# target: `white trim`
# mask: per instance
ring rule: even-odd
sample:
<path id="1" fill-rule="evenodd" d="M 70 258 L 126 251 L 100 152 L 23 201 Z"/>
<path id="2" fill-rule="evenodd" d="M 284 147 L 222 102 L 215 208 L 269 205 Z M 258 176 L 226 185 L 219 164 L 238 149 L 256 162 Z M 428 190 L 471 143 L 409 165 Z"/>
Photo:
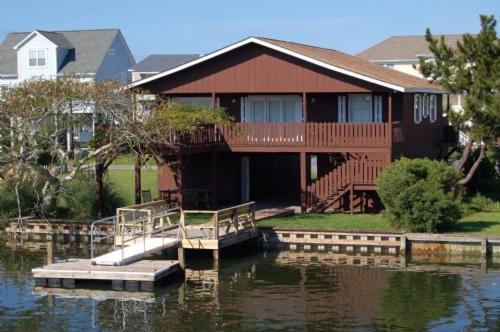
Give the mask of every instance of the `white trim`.
<path id="1" fill-rule="evenodd" d="M 129 84 L 130 89 L 163 77 L 176 73 L 185 69 L 206 61 L 245 45 L 253 43 L 269 48 L 305 61 L 333 71 L 353 77 L 388 88 L 401 92 L 408 92 L 406 88 L 393 84 L 389 83 L 360 74 L 326 63 L 304 55 L 290 50 L 259 39 L 254 37 L 250 37 L 246 39 L 206 55 L 187 63 L 171 69 L 141 80 Z"/>
<path id="2" fill-rule="evenodd" d="M 35 34 L 41 36 L 48 41 L 57 48 L 59 46 L 53 42 L 46 37 L 38 31 L 36 30 L 35 30 L 32 32 L 17 44 L 14 46 L 14 50 L 17 50 L 26 42 Z"/>
<path id="3" fill-rule="evenodd" d="M 339 123 L 343 123 L 347 122 L 346 115 L 346 96 L 344 95 L 339 95 L 338 98 L 338 113 L 337 122 Z"/>
<path id="4" fill-rule="evenodd" d="M 414 97 L 414 113 L 413 115 L 414 123 L 417 124 L 421 123 L 423 118 L 423 95 L 419 94 L 415 94 Z M 418 111 L 417 113 L 417 109 L 418 107 Z"/>
<path id="5" fill-rule="evenodd" d="M 373 122 L 378 123 L 382 123 L 383 121 L 383 109 L 382 96 L 380 95 L 374 95 L 373 100 Z"/>
<path id="6" fill-rule="evenodd" d="M 433 94 L 429 96 L 429 119 L 431 123 L 435 122 L 437 119 L 437 96 L 434 94 Z"/>

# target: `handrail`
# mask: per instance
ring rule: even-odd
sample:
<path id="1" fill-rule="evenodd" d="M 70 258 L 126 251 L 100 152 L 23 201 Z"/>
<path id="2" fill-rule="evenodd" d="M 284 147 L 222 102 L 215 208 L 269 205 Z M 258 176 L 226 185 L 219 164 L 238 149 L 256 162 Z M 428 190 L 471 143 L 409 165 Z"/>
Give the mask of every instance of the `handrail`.
<path id="1" fill-rule="evenodd" d="M 239 231 L 237 223 L 238 217 L 242 216 L 238 212 L 238 210 L 244 208 L 248 208 L 245 214 L 248 214 L 250 224 L 255 228 L 255 202 L 254 201 L 245 203 L 230 207 L 218 210 L 183 210 L 181 218 L 181 226 L 183 229 L 183 237 L 186 238 L 187 234 L 185 231 L 185 216 L 188 214 L 212 214 L 213 216 L 210 222 L 213 226 L 203 225 L 198 226 L 207 229 L 212 229 L 213 233 L 212 235 L 213 239 L 218 240 L 220 237 L 219 231 L 221 227 L 221 222 L 227 223 L 226 222 L 230 221 L 228 225 L 226 225 L 227 228 L 225 236 L 229 234 L 228 232 L 232 224 L 235 229 L 236 234 Z M 233 211 L 233 214 L 229 217 L 222 214 Z M 222 219 L 221 220 L 221 216 L 226 218 Z"/>

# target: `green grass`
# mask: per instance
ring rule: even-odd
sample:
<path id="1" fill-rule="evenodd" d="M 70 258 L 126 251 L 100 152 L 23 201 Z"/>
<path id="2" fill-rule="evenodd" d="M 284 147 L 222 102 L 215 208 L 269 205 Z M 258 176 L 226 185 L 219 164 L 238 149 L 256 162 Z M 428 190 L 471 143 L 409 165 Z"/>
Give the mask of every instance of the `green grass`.
<path id="1" fill-rule="evenodd" d="M 458 222 L 454 230 L 450 232 L 456 233 L 473 235 L 492 236 L 500 236 L 500 211 L 495 211 L 493 212 L 478 212 L 463 218 Z"/>
<path id="2" fill-rule="evenodd" d="M 335 213 L 337 214 L 317 214 L 295 215 L 287 217 L 270 218 L 257 223 L 257 226 L 262 227 L 271 227 L 279 229 L 316 230 L 342 230 L 363 231 L 367 231 L 371 230 L 376 231 L 396 231 L 390 224 L 387 218 L 382 214 L 353 214 L 355 215 Z"/>
<path id="3" fill-rule="evenodd" d="M 112 184 L 114 189 L 124 198 L 126 205 L 133 205 L 135 202 L 135 197 L 134 188 L 135 186 L 134 169 L 109 169 L 107 173 L 108 178 Z M 149 169 L 142 169 L 141 178 L 142 190 L 150 189 L 153 199 L 157 198 L 158 194 L 157 171 Z"/>
<path id="4" fill-rule="evenodd" d="M 318 214 L 296 215 L 285 217 L 273 218 L 261 221 L 256 224 L 260 227 L 270 227 L 278 229 L 314 230 L 371 231 L 396 232 L 400 231 L 391 226 L 387 217 L 383 214 L 338 214 Z M 454 228 L 447 233 L 451 234 L 493 236 L 500 236 L 500 212 L 478 212 L 461 219 Z"/>

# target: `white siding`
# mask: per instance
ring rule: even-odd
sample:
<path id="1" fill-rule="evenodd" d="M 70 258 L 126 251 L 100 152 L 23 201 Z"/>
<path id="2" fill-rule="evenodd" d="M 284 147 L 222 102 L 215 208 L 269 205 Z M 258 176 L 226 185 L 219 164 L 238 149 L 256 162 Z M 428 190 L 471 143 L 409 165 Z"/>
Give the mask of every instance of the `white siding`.
<path id="1" fill-rule="evenodd" d="M 122 36 L 118 34 L 108 49 L 108 51 L 96 74 L 96 81 L 100 81 L 112 79 L 113 80 L 117 80 L 123 83 L 126 83 L 130 82 L 130 72 L 127 70 L 136 63 L 131 56 L 125 41 Z"/>
<path id="2" fill-rule="evenodd" d="M 37 34 L 34 34 L 31 39 L 24 43 L 17 51 L 18 57 L 18 76 L 20 81 L 30 79 L 36 77 L 40 77 L 44 79 L 50 79 L 55 77 L 57 73 L 57 69 L 58 65 L 57 60 L 57 51 L 56 46 L 44 37 Z M 46 66 L 42 67 L 29 67 L 29 49 L 46 49 Z"/>

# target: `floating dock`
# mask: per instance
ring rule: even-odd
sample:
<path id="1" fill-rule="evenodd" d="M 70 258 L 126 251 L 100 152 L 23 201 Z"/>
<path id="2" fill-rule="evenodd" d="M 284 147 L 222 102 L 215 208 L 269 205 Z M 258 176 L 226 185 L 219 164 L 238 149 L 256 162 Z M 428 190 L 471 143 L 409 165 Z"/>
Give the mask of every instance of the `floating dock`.
<path id="1" fill-rule="evenodd" d="M 83 280 L 103 280 L 112 282 L 112 288 L 116 290 L 134 290 L 151 291 L 157 281 L 178 271 L 179 267 L 178 261 L 172 260 L 141 260 L 127 265 L 117 266 L 93 265 L 90 259 L 72 259 L 62 262 L 49 264 L 40 268 L 36 268 L 32 270 L 36 286 L 41 287 L 53 287 L 74 288 L 76 282 Z"/>

